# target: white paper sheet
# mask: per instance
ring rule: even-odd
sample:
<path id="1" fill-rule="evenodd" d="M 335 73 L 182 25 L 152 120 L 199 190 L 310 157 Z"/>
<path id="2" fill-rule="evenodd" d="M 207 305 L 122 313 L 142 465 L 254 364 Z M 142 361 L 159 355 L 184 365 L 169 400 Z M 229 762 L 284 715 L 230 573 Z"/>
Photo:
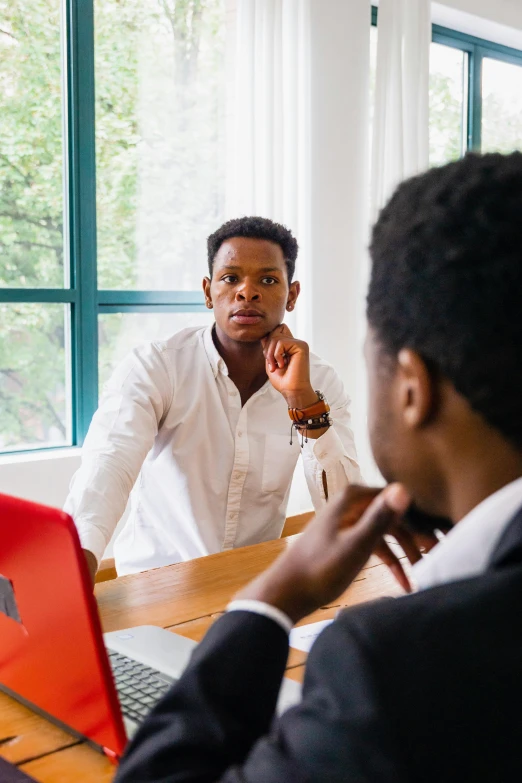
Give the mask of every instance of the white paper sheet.
<path id="1" fill-rule="evenodd" d="M 329 625 L 333 620 L 329 619 L 327 620 L 319 621 L 314 623 L 310 623 L 299 627 L 293 628 L 290 634 L 290 640 L 289 638 L 290 647 L 304 651 L 309 652 L 314 642 L 323 629 Z"/>

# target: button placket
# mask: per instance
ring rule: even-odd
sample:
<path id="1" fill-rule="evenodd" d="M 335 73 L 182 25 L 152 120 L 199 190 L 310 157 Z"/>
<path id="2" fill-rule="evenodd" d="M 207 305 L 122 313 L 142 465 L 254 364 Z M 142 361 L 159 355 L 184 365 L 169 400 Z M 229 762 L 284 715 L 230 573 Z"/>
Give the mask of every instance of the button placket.
<path id="1" fill-rule="evenodd" d="M 223 545 L 224 550 L 233 548 L 235 541 L 237 530 L 242 494 L 249 463 L 249 447 L 247 433 L 247 416 L 246 405 L 241 410 L 236 430 L 234 462 L 233 464 L 227 499 L 227 503 L 224 540 Z"/>

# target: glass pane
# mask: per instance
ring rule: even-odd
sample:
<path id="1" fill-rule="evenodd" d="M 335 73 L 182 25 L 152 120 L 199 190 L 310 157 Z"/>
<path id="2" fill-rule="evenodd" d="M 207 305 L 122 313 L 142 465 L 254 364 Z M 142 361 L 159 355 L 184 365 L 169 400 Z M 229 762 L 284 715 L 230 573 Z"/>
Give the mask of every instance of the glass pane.
<path id="1" fill-rule="evenodd" d="M 429 130 L 430 136 L 430 165 L 440 165 L 463 156 L 465 148 L 466 127 L 465 122 L 466 86 L 467 60 L 468 56 L 464 51 L 432 42 L 430 50 Z"/>
<path id="2" fill-rule="evenodd" d="M 372 25 L 370 31 L 370 125 L 372 125 L 374 109 L 375 99 L 376 69 L 377 65 L 378 28 Z"/>
<path id="3" fill-rule="evenodd" d="M 205 272 L 206 236 L 224 221 L 225 148 L 224 137 L 225 98 L 225 54 L 226 0 L 95 0 L 96 110 L 98 258 L 99 288 L 196 290 Z"/>
<path id="4" fill-rule="evenodd" d="M 482 109 L 482 151 L 498 151 L 508 153 L 514 150 L 522 150 L 522 67 L 493 59 L 489 58 L 483 58 L 482 89 L 483 104 Z"/>
<path id="5" fill-rule="evenodd" d="M 212 312 L 199 312 L 163 313 L 113 313 L 99 316 L 98 323 L 99 349 L 99 377 L 100 391 L 116 366 L 135 346 L 144 341 L 160 340 L 188 327 L 203 325 L 210 325 L 214 320 Z"/>
<path id="6" fill-rule="evenodd" d="M 60 0 L 0 0 L 0 287 L 63 287 L 64 281 L 62 138 L 62 93 L 60 26 Z"/>
<path id="7" fill-rule="evenodd" d="M 14 304 L 0 304 L 0 450 L 14 450 L 71 444 L 70 412 L 69 307 L 59 304 Z"/>

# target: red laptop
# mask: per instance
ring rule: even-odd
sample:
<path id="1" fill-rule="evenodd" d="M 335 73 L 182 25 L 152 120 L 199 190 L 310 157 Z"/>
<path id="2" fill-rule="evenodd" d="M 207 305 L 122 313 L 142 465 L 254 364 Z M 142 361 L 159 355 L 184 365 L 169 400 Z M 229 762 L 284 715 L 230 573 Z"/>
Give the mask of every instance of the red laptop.
<path id="1" fill-rule="evenodd" d="M 143 626 L 102 634 L 97 607 L 77 532 L 72 519 L 62 511 L 0 494 L 0 689 L 74 734 L 86 740 L 115 760 L 121 755 L 128 739 L 152 707 L 181 675 L 195 646 L 195 642 L 155 626 Z M 300 685 L 285 678 L 279 697 L 278 712 L 300 700 Z"/>

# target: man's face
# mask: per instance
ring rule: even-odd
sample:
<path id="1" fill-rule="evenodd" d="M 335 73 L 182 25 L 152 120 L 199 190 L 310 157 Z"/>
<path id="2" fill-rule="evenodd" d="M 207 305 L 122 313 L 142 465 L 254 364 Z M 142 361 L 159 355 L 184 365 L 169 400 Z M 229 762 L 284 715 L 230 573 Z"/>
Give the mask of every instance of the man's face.
<path id="1" fill-rule="evenodd" d="M 230 339 L 240 342 L 255 342 L 265 336 L 283 321 L 287 305 L 293 305 L 299 293 L 299 283 L 295 282 L 289 286 L 286 265 L 280 245 L 268 241 L 248 238 L 231 238 L 222 244 L 214 260 L 212 280 L 205 279 L 204 288 L 206 295 L 212 302 L 217 326 Z"/>
<path id="2" fill-rule="evenodd" d="M 417 354 L 410 351 L 400 352 L 397 357 L 387 355 L 380 345 L 374 332 L 369 328 L 365 345 L 365 352 L 368 380 L 368 424 L 371 447 L 377 466 L 387 482 L 402 482 L 408 490 L 418 510 L 431 515 L 441 514 L 438 500 L 441 495 L 441 473 L 438 467 L 438 456 L 428 432 L 428 419 L 433 426 L 434 419 L 429 416 L 428 410 L 432 404 L 428 400 L 433 397 L 433 389 L 430 390 L 426 366 Z"/>

